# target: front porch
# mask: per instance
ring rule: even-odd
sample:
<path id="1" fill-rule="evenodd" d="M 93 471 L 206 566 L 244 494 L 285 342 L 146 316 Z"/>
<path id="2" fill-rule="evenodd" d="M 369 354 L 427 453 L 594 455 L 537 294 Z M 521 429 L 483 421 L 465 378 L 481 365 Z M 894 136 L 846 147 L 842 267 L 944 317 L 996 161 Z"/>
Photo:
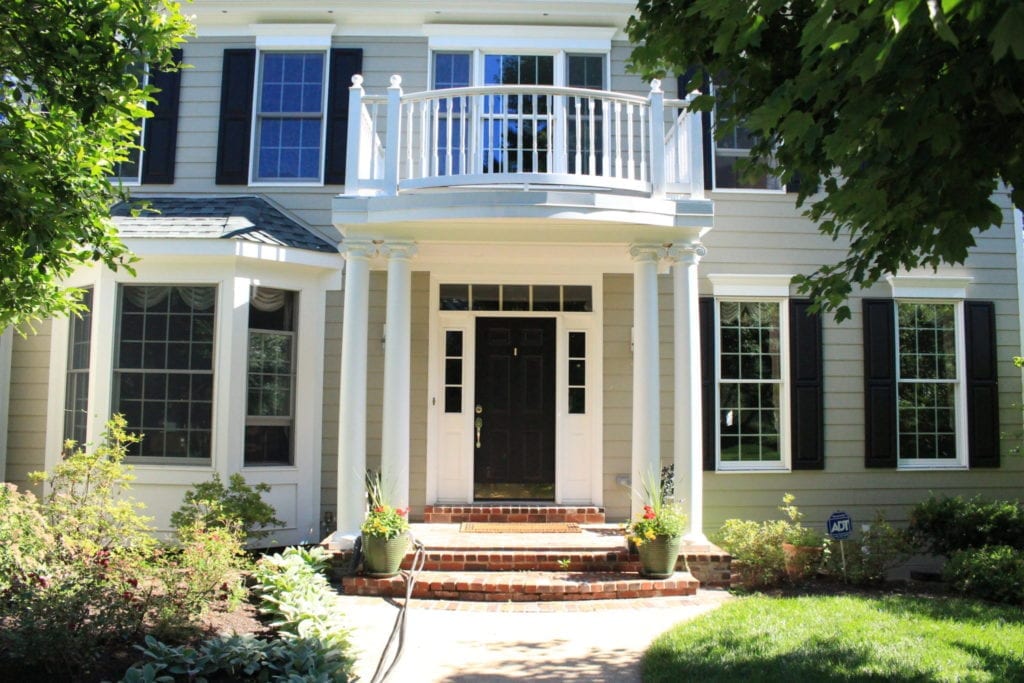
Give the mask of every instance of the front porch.
<path id="1" fill-rule="evenodd" d="M 731 576 L 731 556 L 712 544 L 683 544 L 673 577 L 661 581 L 640 577 L 638 556 L 628 550 L 621 525 L 605 523 L 602 509 L 589 506 L 468 505 L 464 506 L 433 506 L 432 514 L 452 520 L 446 523 L 413 523 L 410 534 L 424 546 L 424 567 L 416 578 L 413 598 L 476 602 L 535 602 L 650 598 L 695 594 L 698 587 L 729 587 Z M 406 578 L 402 575 L 383 579 L 346 575 L 351 565 L 352 553 L 329 540 L 326 546 L 333 554 L 332 567 L 345 593 L 355 595 L 398 597 L 406 595 Z M 461 531 L 463 521 L 478 520 L 512 525 L 524 517 L 550 521 L 574 519 L 600 519 L 596 522 L 582 522 L 578 533 L 477 533 Z M 402 567 L 409 571 L 414 555 L 410 550 Z"/>

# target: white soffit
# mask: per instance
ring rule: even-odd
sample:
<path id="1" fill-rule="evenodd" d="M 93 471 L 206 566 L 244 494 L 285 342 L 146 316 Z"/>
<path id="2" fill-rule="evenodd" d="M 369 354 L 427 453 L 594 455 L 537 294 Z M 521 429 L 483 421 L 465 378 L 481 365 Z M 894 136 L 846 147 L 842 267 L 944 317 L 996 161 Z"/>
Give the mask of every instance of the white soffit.
<path id="1" fill-rule="evenodd" d="M 609 51 L 617 29 L 608 27 L 577 27 L 525 25 L 429 24 L 423 27 L 423 32 L 428 38 L 428 45 L 430 50 L 467 50 L 484 48 L 489 52 L 501 51 L 567 50 Z"/>
<path id="2" fill-rule="evenodd" d="M 966 287 L 973 281 L 972 277 L 913 275 L 890 276 L 886 278 L 891 288 L 893 298 L 930 298 L 953 299 L 966 299 Z"/>
<path id="3" fill-rule="evenodd" d="M 709 274 L 707 277 L 712 286 L 712 292 L 714 296 L 739 296 L 788 297 L 790 293 L 790 283 L 795 275 L 789 274 Z"/>
<path id="4" fill-rule="evenodd" d="M 331 47 L 332 38 L 336 25 L 332 23 L 320 24 L 251 24 L 250 29 L 255 38 L 256 47 L 262 49 L 296 49 L 300 48 L 308 50 L 327 49 Z"/>

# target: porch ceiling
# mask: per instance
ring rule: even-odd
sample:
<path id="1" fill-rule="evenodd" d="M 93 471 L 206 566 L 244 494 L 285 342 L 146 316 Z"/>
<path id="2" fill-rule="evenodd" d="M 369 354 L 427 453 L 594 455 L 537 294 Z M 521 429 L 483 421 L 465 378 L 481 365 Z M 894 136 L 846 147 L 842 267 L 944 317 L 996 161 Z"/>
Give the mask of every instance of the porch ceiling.
<path id="1" fill-rule="evenodd" d="M 345 238 L 392 239 L 437 242 L 490 242 L 586 244 L 671 243 L 697 240 L 713 226 L 713 203 L 708 200 L 680 199 L 657 199 L 593 192 L 529 189 L 523 190 L 435 191 L 376 197 L 338 196 L 333 199 L 333 223 Z"/>

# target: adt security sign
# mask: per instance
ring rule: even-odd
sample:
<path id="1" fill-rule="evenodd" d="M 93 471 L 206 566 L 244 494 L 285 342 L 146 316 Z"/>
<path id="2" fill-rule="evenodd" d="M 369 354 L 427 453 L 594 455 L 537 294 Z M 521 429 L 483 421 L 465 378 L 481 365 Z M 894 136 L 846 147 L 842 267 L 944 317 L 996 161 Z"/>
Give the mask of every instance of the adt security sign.
<path id="1" fill-rule="evenodd" d="M 830 537 L 834 540 L 844 540 L 850 537 L 852 529 L 852 521 L 849 515 L 843 511 L 836 511 L 829 516 L 827 523 L 827 530 Z"/>

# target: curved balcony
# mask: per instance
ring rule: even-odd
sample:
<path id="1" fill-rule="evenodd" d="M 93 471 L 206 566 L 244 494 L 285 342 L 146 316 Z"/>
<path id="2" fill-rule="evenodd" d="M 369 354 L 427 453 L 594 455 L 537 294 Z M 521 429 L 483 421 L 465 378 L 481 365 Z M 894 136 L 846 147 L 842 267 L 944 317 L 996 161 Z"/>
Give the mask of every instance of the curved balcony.
<path id="1" fill-rule="evenodd" d="M 350 90 L 346 195 L 392 196 L 435 188 L 490 188 L 527 189 L 534 187 L 593 190 L 655 198 L 671 195 L 699 200 L 704 194 L 700 117 L 686 112 L 686 100 L 665 99 L 659 81 L 653 81 L 648 97 L 599 90 L 546 86 L 492 86 L 456 88 L 404 94 L 399 76 L 392 76 L 386 96 L 371 96 L 364 93 L 362 76 L 355 75 Z"/>

